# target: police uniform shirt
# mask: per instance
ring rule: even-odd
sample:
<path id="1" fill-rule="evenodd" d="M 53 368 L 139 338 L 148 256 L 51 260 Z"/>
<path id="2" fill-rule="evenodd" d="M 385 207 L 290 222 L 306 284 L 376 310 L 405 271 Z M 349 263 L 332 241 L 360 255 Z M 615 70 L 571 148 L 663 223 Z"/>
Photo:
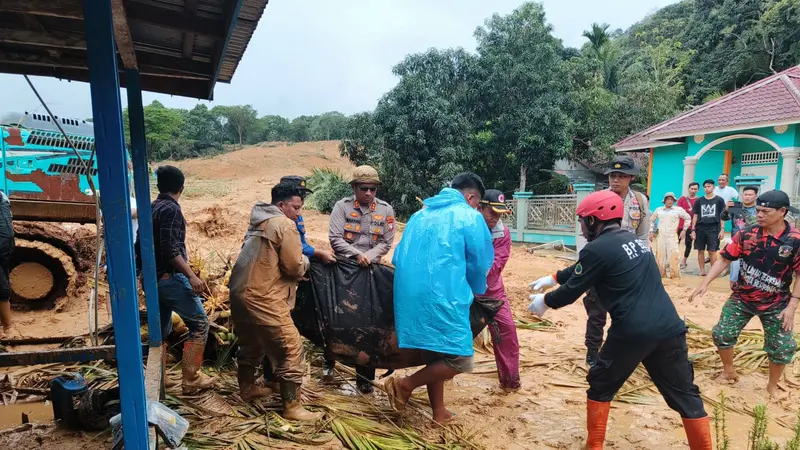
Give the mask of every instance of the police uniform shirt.
<path id="1" fill-rule="evenodd" d="M 627 196 L 624 199 L 624 215 L 621 224 L 622 229 L 629 231 L 635 234 L 642 244 L 649 249 L 650 247 L 649 235 L 650 231 L 650 213 L 646 198 L 642 194 L 642 199 L 645 203 L 641 204 L 633 190 L 629 189 Z"/>
<path id="2" fill-rule="evenodd" d="M 602 231 L 600 235 L 581 250 L 578 263 L 557 273 L 559 288 L 545 294 L 545 304 L 551 308 L 560 308 L 576 301 L 592 286 L 596 289 L 598 298 L 613 320 L 608 332 L 608 338 L 636 341 L 655 341 L 669 338 L 686 331 L 685 325 L 678 315 L 672 301 L 663 286 L 657 265 L 649 250 L 629 231 L 613 226 Z"/>
<path id="3" fill-rule="evenodd" d="M 393 245 L 395 230 L 395 217 L 393 209 L 388 203 L 379 199 L 374 199 L 371 205 L 360 205 L 354 196 L 343 199 L 336 203 L 330 217 L 329 239 L 335 254 L 346 258 L 350 258 L 362 254 L 366 255 L 372 262 L 380 262 L 381 257 L 387 254 Z"/>

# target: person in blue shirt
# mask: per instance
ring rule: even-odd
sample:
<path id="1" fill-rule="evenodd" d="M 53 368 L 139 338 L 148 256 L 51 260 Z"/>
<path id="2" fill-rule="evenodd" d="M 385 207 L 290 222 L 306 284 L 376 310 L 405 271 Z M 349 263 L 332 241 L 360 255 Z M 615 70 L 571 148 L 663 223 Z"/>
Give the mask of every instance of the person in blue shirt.
<path id="1" fill-rule="evenodd" d="M 402 410 L 416 388 L 426 385 L 435 423 L 442 424 L 452 419 L 454 414 L 444 407 L 444 382 L 459 374 L 471 372 L 473 368 L 473 338 L 469 318 L 469 309 L 475 295 L 483 295 L 487 288 L 487 276 L 494 262 L 494 252 L 491 234 L 482 215 L 476 210 L 485 194 L 484 185 L 480 177 L 472 173 L 463 173 L 456 176 L 449 187 L 444 189 L 437 195 L 424 201 L 424 208 L 414 214 L 407 224 L 402 238 L 394 253 L 394 302 L 395 324 L 399 348 L 425 350 L 437 355 L 424 368 L 409 376 L 388 378 L 385 384 L 392 408 Z"/>
<path id="2" fill-rule="evenodd" d="M 307 243 L 305 229 L 304 220 L 302 215 L 298 215 L 296 222 L 297 227 L 300 237 L 303 249 L 303 254 L 309 258 L 315 257 L 325 263 L 336 263 L 334 252 L 315 248 Z M 301 198 L 304 200 L 306 195 L 314 192 L 306 187 L 306 180 L 302 177 L 295 175 L 291 175 L 280 178 L 280 183 L 288 183 L 297 187 L 302 194 Z"/>

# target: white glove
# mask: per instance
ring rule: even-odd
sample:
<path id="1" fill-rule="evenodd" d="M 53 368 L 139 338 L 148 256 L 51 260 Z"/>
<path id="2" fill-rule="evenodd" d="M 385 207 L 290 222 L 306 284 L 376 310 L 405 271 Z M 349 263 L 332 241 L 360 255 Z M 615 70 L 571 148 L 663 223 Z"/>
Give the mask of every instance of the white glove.
<path id="1" fill-rule="evenodd" d="M 549 308 L 545 303 L 544 298 L 544 294 L 535 294 L 528 297 L 532 301 L 528 307 L 528 311 L 537 316 L 542 317 Z"/>
<path id="2" fill-rule="evenodd" d="M 557 283 L 556 279 L 552 275 L 548 275 L 537 280 L 529 284 L 529 288 L 534 292 L 538 292 L 544 289 L 549 288 L 555 287 Z"/>

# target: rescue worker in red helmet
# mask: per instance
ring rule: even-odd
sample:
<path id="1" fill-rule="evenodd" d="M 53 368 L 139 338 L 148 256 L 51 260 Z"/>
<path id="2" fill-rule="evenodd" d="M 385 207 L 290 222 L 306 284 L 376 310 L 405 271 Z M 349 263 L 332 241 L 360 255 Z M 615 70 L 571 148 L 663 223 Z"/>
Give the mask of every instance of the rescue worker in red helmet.
<path id="1" fill-rule="evenodd" d="M 678 315 L 672 301 L 663 287 L 656 261 L 632 232 L 622 229 L 620 225 L 624 210 L 623 200 L 612 191 L 599 191 L 589 195 L 579 205 L 577 211 L 584 236 L 588 242 L 580 253 L 578 262 L 570 267 L 532 283 L 534 290 L 561 285 L 555 291 L 532 295 L 529 311 L 541 317 L 548 308 L 560 308 L 573 303 L 591 287 L 595 286 L 600 304 L 610 313 L 611 323 L 606 340 L 600 351 L 597 363 L 589 369 L 587 399 L 587 450 L 603 449 L 611 400 L 641 362 L 669 406 L 681 415 L 691 450 L 712 450 L 709 420 L 697 387 L 693 381 L 694 373 L 688 358 L 686 339 L 687 327 Z"/>

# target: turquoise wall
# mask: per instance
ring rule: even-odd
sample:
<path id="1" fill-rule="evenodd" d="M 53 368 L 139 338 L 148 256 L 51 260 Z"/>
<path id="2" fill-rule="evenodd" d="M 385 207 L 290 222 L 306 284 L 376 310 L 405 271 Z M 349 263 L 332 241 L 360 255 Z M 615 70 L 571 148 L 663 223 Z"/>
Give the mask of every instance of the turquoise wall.
<path id="1" fill-rule="evenodd" d="M 685 144 L 655 148 L 653 156 L 653 169 L 650 182 L 651 208 L 653 210 L 660 205 L 664 194 L 671 191 L 679 195 L 683 190 L 683 159 L 687 156 L 695 155 L 706 145 L 721 137 L 733 134 L 756 134 L 770 139 L 781 147 L 787 147 L 800 146 L 800 126 L 796 124 L 789 126 L 786 132 L 779 134 L 775 132 L 773 127 L 761 128 L 730 133 L 720 133 L 706 135 L 701 143 L 695 142 L 694 137 L 688 137 Z M 736 139 L 717 145 L 705 153 L 698 162 L 695 172 L 695 181 L 701 183 L 706 179 L 716 180 L 724 167 L 725 150 L 732 150 L 735 163 L 731 165 L 730 175 L 732 179 L 741 174 L 741 158 L 744 153 L 769 151 L 774 149 L 767 143 L 754 139 Z M 779 159 L 776 178 L 776 187 L 780 182 L 781 162 Z"/>
<path id="2" fill-rule="evenodd" d="M 683 165 L 683 160 L 687 156 L 685 144 L 655 148 L 653 153 L 652 172 L 650 182 L 650 195 L 651 199 L 650 206 L 652 211 L 660 205 L 664 195 L 668 192 L 673 192 L 680 197 L 682 191 Z"/>
<path id="3" fill-rule="evenodd" d="M 779 134 L 771 127 L 761 128 L 729 133 L 719 133 L 706 135 L 700 143 L 695 142 L 694 136 L 687 137 L 685 143 L 673 146 L 655 148 L 653 155 L 653 168 L 650 181 L 651 211 L 661 205 L 665 192 L 675 192 L 679 197 L 683 193 L 683 159 L 687 156 L 695 155 L 705 146 L 717 139 L 734 134 L 755 134 L 771 140 L 782 148 L 791 147 L 800 147 L 800 124 L 789 125 L 785 133 Z M 741 160 L 743 154 L 775 150 L 772 146 L 756 139 L 735 139 L 718 144 L 703 154 L 697 164 L 694 181 L 701 183 L 707 179 L 716 180 L 724 168 L 725 150 L 732 150 L 734 161 L 730 167 L 731 185 L 734 178 L 742 173 Z M 782 162 L 779 158 L 776 176 L 776 186 L 780 186 Z M 699 194 L 702 195 L 702 186 Z"/>

